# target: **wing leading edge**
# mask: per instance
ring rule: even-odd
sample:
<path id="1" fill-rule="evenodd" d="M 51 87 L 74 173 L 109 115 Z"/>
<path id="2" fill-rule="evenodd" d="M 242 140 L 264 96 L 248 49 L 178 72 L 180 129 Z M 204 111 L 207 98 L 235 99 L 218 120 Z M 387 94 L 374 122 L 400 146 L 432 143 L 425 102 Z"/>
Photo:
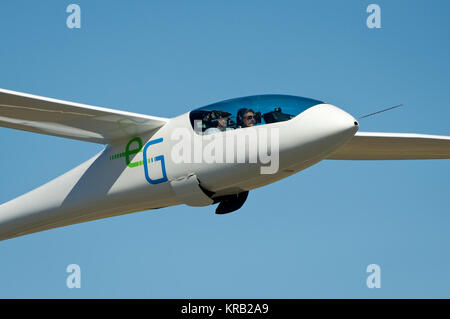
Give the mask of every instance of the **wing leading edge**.
<path id="1" fill-rule="evenodd" d="M 27 131 L 103 144 L 109 144 L 115 140 L 134 136 L 157 129 L 167 123 L 169 119 L 92 106 L 32 95 L 8 90 L 0 89 L 0 126 Z"/>
<path id="2" fill-rule="evenodd" d="M 397 160 L 420 159 L 450 159 L 450 136 L 443 136 L 419 134 L 399 133 L 358 132 L 357 132 L 353 138 L 346 144 L 330 155 L 327 159 L 342 160 Z"/>

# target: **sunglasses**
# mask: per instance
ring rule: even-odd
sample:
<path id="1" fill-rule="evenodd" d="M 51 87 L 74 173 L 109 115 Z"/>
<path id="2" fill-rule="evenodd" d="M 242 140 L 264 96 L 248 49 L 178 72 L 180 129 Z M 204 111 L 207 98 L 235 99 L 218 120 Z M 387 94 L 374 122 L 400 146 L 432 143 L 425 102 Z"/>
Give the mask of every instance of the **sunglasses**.
<path id="1" fill-rule="evenodd" d="M 256 118 L 252 115 L 248 115 L 250 116 L 245 117 L 245 119 L 250 120 Z"/>

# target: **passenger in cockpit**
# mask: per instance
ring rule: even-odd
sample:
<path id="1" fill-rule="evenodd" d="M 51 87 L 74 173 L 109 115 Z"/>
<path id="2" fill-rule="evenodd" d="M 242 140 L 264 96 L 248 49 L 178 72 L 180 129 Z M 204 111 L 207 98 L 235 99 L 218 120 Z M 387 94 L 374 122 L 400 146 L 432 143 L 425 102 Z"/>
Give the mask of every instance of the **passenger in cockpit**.
<path id="1" fill-rule="evenodd" d="M 242 108 L 238 110 L 237 117 L 237 125 L 240 127 L 249 127 L 254 126 L 256 122 L 255 113 L 252 109 Z"/>
<path id="2" fill-rule="evenodd" d="M 210 127 L 203 133 L 206 135 L 217 133 L 223 131 L 227 129 L 230 113 L 222 111 L 216 111 L 212 111 L 206 116 L 205 121 Z"/>

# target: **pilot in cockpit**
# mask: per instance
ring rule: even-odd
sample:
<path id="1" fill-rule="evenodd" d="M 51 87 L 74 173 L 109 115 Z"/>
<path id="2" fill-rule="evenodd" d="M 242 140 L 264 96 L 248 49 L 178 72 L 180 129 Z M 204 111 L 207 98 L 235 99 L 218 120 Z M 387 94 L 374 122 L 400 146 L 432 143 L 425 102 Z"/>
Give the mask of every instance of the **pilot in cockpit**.
<path id="1" fill-rule="evenodd" d="M 240 127 L 250 127 L 255 125 L 256 124 L 256 120 L 255 113 L 252 109 L 242 108 L 238 110 L 237 117 L 237 125 Z"/>

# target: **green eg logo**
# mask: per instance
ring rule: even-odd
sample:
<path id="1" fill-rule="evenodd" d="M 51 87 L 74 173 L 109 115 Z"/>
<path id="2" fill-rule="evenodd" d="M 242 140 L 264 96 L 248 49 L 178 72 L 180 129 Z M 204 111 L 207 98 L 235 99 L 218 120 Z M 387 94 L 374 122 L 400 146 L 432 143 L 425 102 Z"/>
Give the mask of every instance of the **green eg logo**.
<path id="1" fill-rule="evenodd" d="M 158 155 L 154 157 L 150 157 L 150 146 L 163 142 L 163 138 L 161 138 L 149 141 L 143 147 L 142 139 L 139 137 L 133 137 L 127 144 L 124 152 L 116 154 L 110 156 L 109 160 L 113 160 L 121 158 L 125 158 L 125 162 L 128 167 L 132 168 L 142 166 L 144 166 L 144 172 L 146 180 L 151 184 L 156 184 L 161 183 L 167 181 L 167 176 L 165 168 L 165 161 L 163 155 Z M 143 152 L 143 160 L 138 160 L 133 162 L 132 160 L 137 154 Z"/>
<path id="2" fill-rule="evenodd" d="M 131 160 L 136 154 L 141 153 L 143 149 L 143 145 L 142 140 L 140 137 L 134 137 L 134 138 L 130 140 L 127 144 L 124 152 L 117 154 L 111 155 L 109 160 L 113 160 L 125 157 L 125 161 L 127 166 L 131 168 L 141 166 L 143 165 L 143 160 L 139 161 L 133 162 Z"/>

